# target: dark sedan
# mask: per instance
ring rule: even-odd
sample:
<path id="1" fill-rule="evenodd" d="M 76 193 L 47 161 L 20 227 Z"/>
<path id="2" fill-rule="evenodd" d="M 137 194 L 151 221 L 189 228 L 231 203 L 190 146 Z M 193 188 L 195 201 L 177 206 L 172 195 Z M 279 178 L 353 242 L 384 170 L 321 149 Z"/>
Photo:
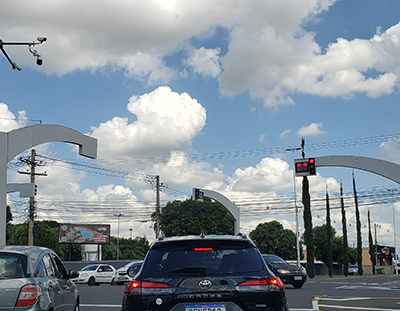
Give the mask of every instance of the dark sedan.
<path id="1" fill-rule="evenodd" d="M 301 288 L 307 280 L 307 275 L 304 268 L 289 264 L 280 257 L 275 255 L 263 254 L 264 260 L 270 269 L 275 275 L 281 279 L 283 283 L 292 285 L 296 288 Z"/>

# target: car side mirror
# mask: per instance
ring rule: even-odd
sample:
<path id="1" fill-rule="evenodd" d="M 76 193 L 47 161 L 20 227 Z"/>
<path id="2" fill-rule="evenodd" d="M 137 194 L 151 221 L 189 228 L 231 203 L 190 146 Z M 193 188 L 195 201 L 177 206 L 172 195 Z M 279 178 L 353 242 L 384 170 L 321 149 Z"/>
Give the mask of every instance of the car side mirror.
<path id="1" fill-rule="evenodd" d="M 69 271 L 68 277 L 69 279 L 71 278 L 75 278 L 79 277 L 79 272 L 76 270 L 72 269 L 70 270 Z"/>
<path id="2" fill-rule="evenodd" d="M 136 275 L 137 271 L 136 269 L 131 267 L 131 269 L 130 267 L 127 271 L 128 276 L 133 277 Z"/>

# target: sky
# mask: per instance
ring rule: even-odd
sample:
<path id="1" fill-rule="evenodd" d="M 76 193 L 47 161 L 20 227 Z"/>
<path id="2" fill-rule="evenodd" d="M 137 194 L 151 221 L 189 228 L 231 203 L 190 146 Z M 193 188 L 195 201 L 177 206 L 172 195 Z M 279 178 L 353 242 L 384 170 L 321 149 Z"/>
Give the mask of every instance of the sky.
<path id="1" fill-rule="evenodd" d="M 155 237 L 150 218 L 155 209 L 155 176 L 159 176 L 161 184 L 161 207 L 170 201 L 190 199 L 192 188 L 213 190 L 225 196 L 239 208 L 241 232 L 248 234 L 261 223 L 277 220 L 287 229 L 295 231 L 293 158 L 301 158 L 301 152 L 285 150 L 299 147 L 305 138 L 305 156 L 350 155 L 375 158 L 400 164 L 400 107 L 399 102 L 400 2 L 396 0 L 373 1 L 369 0 L 145 0 L 86 0 L 40 0 L 33 2 L 18 0 L 2 0 L 0 6 L 0 39 L 4 42 L 33 42 L 38 37 L 46 37 L 48 41 L 34 47 L 44 60 L 40 67 L 27 46 L 3 45 L 9 57 L 22 67 L 22 71 L 14 70 L 4 55 L 0 55 L 0 131 L 7 132 L 17 128 L 41 124 L 55 124 L 71 128 L 98 140 L 97 160 L 78 156 L 76 145 L 51 143 L 34 147 L 40 164 L 35 170 L 48 176 L 37 176 L 38 192 L 36 202 L 38 220 L 54 220 L 64 223 L 98 223 L 111 225 L 112 235 L 123 237 L 146 236 L 151 242 Z M 332 223 L 338 236 L 342 235 L 339 193 L 342 183 L 350 246 L 356 245 L 355 214 L 352 180 L 354 172 L 361 215 L 363 247 L 368 247 L 367 211 L 371 212 L 371 223 L 376 223 L 378 244 L 394 246 L 394 214 L 400 230 L 400 186 L 395 182 L 364 171 L 338 167 L 317 168 L 317 176 L 309 176 L 314 227 L 325 223 L 325 194 L 329 192 Z M 8 182 L 29 182 L 28 167 L 21 162 L 32 150 L 27 150 L 8 163 Z M 25 222 L 28 200 L 10 193 L 7 198 L 14 214 L 14 223 Z M 295 178 L 300 232 L 303 228 L 301 196 L 301 178 Z"/>

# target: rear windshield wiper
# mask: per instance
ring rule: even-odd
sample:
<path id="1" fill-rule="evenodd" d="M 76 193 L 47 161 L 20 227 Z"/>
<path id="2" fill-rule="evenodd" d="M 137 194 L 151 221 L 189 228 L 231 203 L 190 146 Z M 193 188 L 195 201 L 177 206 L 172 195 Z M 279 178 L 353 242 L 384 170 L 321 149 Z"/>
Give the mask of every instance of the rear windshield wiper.
<path id="1" fill-rule="evenodd" d="M 198 274 L 206 274 L 206 267 L 184 267 L 182 268 L 172 269 L 167 272 L 169 273 L 181 273 Z"/>

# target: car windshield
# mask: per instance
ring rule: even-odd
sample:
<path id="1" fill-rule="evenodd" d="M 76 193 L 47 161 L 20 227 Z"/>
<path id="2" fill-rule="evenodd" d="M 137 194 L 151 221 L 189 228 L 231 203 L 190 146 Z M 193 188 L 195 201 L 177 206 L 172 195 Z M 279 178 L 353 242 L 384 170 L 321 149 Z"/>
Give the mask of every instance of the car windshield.
<path id="1" fill-rule="evenodd" d="M 286 264 L 286 262 L 284 260 L 277 256 L 273 255 L 269 255 L 265 256 L 265 254 L 263 257 L 266 263 L 269 264 Z"/>
<path id="2" fill-rule="evenodd" d="M 183 247 L 169 247 L 165 249 L 154 249 L 149 252 L 145 269 L 148 273 L 157 274 L 193 274 L 197 275 L 212 274 L 243 273 L 262 270 L 263 265 L 257 250 L 253 247 L 225 247 L 224 248 L 217 244 L 195 247 L 192 245 L 187 245 Z"/>
<path id="3" fill-rule="evenodd" d="M 12 253 L 0 252 L 0 279 L 12 279 L 26 277 L 27 275 L 27 258 L 25 255 Z"/>
<path id="4" fill-rule="evenodd" d="M 99 266 L 97 265 L 92 265 L 90 266 L 89 266 L 82 268 L 81 272 L 82 271 L 92 271 L 97 270 L 95 269 Z"/>

